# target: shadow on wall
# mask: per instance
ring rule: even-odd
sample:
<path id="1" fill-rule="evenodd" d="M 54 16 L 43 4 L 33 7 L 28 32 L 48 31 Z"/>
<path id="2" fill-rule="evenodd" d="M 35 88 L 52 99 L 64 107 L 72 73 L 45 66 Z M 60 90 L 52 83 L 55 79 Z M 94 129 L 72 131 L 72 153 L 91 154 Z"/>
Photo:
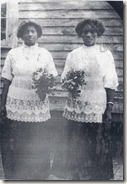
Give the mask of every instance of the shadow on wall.
<path id="1" fill-rule="evenodd" d="M 121 18 L 123 21 L 123 1 L 106 1 L 114 8 Z"/>

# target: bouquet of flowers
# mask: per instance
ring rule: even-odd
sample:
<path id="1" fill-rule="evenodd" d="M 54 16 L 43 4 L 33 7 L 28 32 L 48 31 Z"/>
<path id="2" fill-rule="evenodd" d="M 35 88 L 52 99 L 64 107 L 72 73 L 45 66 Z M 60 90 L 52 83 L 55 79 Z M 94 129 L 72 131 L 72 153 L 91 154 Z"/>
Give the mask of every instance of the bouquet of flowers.
<path id="1" fill-rule="evenodd" d="M 46 94 L 50 94 L 51 92 L 51 88 L 56 85 L 55 83 L 55 79 L 53 75 L 48 73 L 46 69 L 39 68 L 36 72 L 34 72 L 32 77 L 33 83 L 33 87 L 36 91 L 37 94 L 42 101 L 44 101 L 46 96 Z"/>
<path id="2" fill-rule="evenodd" d="M 73 98 L 79 97 L 80 95 L 81 90 L 79 88 L 83 85 L 85 84 L 84 73 L 85 72 L 81 70 L 77 71 L 73 70 L 69 72 L 68 72 L 65 79 L 63 81 L 62 87 L 67 89 L 72 95 Z"/>

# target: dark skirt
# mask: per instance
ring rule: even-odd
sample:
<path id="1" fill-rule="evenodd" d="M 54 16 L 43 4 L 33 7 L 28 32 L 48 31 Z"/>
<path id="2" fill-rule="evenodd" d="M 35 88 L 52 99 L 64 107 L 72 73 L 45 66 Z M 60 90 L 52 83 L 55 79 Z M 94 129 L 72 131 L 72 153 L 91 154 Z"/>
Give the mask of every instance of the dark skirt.
<path id="1" fill-rule="evenodd" d="M 68 122 L 66 137 L 67 135 L 66 144 L 66 150 L 64 153 L 64 157 L 61 153 L 59 148 L 62 143 L 62 140 L 60 140 L 60 144 L 58 145 L 54 159 L 52 170 L 52 172 L 55 176 L 60 177 L 59 173 L 62 173 L 62 176 L 66 177 L 67 180 L 106 180 L 113 179 L 113 165 L 111 147 L 111 125 L 110 123 L 106 124 L 102 123 L 84 123 L 72 121 Z M 61 163 L 64 163 L 64 167 L 63 171 L 60 172 L 61 164 L 59 157 L 60 158 L 65 160 Z"/>
<path id="2" fill-rule="evenodd" d="M 30 122 L 24 122 L 14 121 L 7 119 L 1 126 L 1 148 L 2 158 L 4 173 L 5 180 L 44 180 L 48 177 L 49 173 L 50 165 L 50 142 L 49 137 L 48 128 L 50 121 L 34 123 Z"/>

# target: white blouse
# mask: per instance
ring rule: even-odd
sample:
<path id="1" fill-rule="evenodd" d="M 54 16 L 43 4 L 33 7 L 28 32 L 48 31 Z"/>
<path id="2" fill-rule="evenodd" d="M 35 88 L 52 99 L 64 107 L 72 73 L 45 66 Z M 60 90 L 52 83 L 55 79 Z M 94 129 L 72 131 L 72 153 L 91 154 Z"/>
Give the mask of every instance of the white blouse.
<path id="1" fill-rule="evenodd" d="M 116 73 L 114 60 L 112 55 L 110 51 L 96 45 L 89 47 L 88 47 L 84 45 L 74 50 L 68 55 L 63 73 L 61 79 L 65 78 L 68 71 L 75 70 L 75 71 L 79 70 L 83 70 L 85 74 L 85 80 L 86 84 L 81 87 L 81 92 L 79 97 L 75 99 L 72 98 L 71 94 L 69 94 L 66 105 L 64 111 L 63 116 L 68 119 L 76 121 L 85 122 L 97 122 L 102 123 L 102 116 L 106 108 L 106 93 L 105 88 L 109 88 L 115 90 L 117 89 L 118 83 L 117 75 Z"/>
<path id="2" fill-rule="evenodd" d="M 2 72 L 2 77 L 12 81 L 7 95 L 7 103 L 6 101 L 7 116 L 8 118 L 14 120 L 28 122 L 39 122 L 48 120 L 50 118 L 49 103 L 48 96 L 46 96 L 46 98 L 44 102 L 40 101 L 40 100 L 34 89 L 32 88 L 33 84 L 32 77 L 33 72 L 34 72 L 39 68 L 47 69 L 49 73 L 54 75 L 54 77 L 57 76 L 57 72 L 51 55 L 46 49 L 38 47 L 38 43 L 33 46 L 29 47 L 24 44 L 20 47 L 16 48 L 10 50 L 5 61 L 5 63 Z"/>

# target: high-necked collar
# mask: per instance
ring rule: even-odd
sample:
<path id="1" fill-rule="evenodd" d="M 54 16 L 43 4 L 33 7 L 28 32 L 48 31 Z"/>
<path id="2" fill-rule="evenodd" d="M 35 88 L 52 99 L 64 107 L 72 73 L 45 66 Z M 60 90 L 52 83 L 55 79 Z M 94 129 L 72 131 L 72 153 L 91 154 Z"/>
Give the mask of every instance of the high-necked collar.
<path id="1" fill-rule="evenodd" d="M 36 44 L 32 46 L 27 46 L 23 41 L 23 47 L 27 49 L 34 49 L 38 47 L 38 43 L 34 43 Z"/>
<path id="2" fill-rule="evenodd" d="M 90 50 L 94 50 L 94 49 L 98 48 L 98 45 L 94 44 L 96 45 L 91 46 L 87 46 L 83 44 L 83 48 Z"/>

